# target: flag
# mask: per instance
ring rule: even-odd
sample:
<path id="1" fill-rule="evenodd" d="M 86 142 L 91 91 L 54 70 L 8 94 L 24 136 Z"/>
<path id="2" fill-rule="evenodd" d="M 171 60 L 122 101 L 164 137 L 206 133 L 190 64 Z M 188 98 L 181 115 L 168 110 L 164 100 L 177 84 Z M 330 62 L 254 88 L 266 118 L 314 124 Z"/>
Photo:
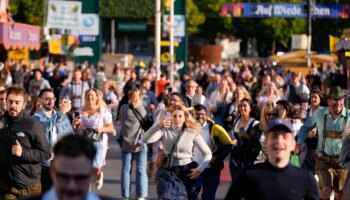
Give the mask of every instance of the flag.
<path id="1" fill-rule="evenodd" d="M 335 52 L 336 50 L 336 44 L 339 42 L 340 38 L 330 35 L 329 36 L 329 44 L 330 52 Z"/>

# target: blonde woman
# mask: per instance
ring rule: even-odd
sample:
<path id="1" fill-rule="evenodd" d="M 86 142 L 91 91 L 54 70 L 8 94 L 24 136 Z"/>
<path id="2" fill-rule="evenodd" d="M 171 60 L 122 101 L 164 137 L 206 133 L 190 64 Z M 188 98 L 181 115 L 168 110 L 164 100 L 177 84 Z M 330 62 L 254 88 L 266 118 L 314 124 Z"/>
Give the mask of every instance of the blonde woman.
<path id="1" fill-rule="evenodd" d="M 129 90 L 129 100 L 128 104 L 123 104 L 120 110 L 121 130 L 122 144 L 121 142 L 122 159 L 121 182 L 121 192 L 124 199 L 129 199 L 130 197 L 131 174 L 133 157 L 136 161 L 136 195 L 138 199 L 143 199 L 147 198 L 148 192 L 148 180 L 146 168 L 147 164 L 147 145 L 143 145 L 137 148 L 132 148 L 141 138 L 144 134 L 144 131 L 141 126 L 140 120 L 148 115 L 144 107 L 141 102 L 140 95 L 140 90 L 136 89 Z"/>
<path id="2" fill-rule="evenodd" d="M 96 189 L 100 190 L 103 185 L 103 175 L 102 168 L 105 164 L 105 159 L 107 151 L 108 139 L 106 133 L 113 133 L 114 129 L 112 121 L 112 116 L 102 98 L 102 93 L 96 89 L 88 89 L 85 94 L 85 104 L 79 111 L 80 115 L 74 119 L 72 123 L 73 127 L 76 132 L 81 132 L 86 129 L 94 129 L 97 134 L 102 134 L 102 141 L 94 141 L 94 145 L 97 150 L 93 165 L 96 170 L 96 179 L 97 177 L 96 185 Z"/>
<path id="3" fill-rule="evenodd" d="M 269 123 L 271 122 L 278 117 L 278 111 L 276 103 L 272 101 L 266 101 L 263 106 L 261 112 L 259 127 L 260 132 L 261 132 L 260 137 L 261 151 L 257 159 L 259 161 L 265 161 L 266 159 L 267 154 L 266 149 L 264 145 L 265 138 L 265 134 L 264 132 L 267 128 Z"/>
<path id="4" fill-rule="evenodd" d="M 259 109 L 262 109 L 263 105 L 268 101 L 276 102 L 281 99 L 281 95 L 279 91 L 275 85 L 274 83 L 270 82 L 265 86 L 259 94 L 256 100 L 257 100 L 257 105 Z"/>
<path id="5" fill-rule="evenodd" d="M 157 125 L 150 128 L 139 142 L 138 146 L 144 142 L 147 143 L 151 143 L 160 140 L 165 155 L 169 155 L 173 148 L 174 147 L 174 153 L 172 155 L 170 165 L 168 167 L 164 162 L 161 167 L 161 168 L 167 171 L 173 172 L 182 182 L 186 186 L 187 196 L 189 200 L 197 199 L 198 193 L 196 189 L 196 180 L 199 176 L 208 165 L 212 156 L 211 151 L 200 134 L 202 129 L 198 123 L 193 119 L 185 106 L 181 105 L 173 105 L 168 108 L 168 110 L 171 114 L 170 118 L 168 118 L 158 123 Z M 194 144 L 203 153 L 204 157 L 203 161 L 199 164 L 193 161 L 193 152 Z M 165 188 L 166 186 L 159 183 L 158 181 L 159 197 L 161 200 L 164 194 L 162 191 L 165 191 L 166 195 L 174 192 L 169 188 Z M 178 142 L 175 148 L 175 143 L 178 138 Z M 159 173 L 157 178 L 159 180 Z"/>

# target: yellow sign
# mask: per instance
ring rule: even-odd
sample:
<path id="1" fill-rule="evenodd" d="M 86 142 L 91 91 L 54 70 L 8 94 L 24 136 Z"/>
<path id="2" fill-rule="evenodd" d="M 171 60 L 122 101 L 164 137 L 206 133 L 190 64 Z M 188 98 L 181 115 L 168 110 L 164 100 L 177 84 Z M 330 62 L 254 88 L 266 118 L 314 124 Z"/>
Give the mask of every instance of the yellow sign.
<path id="1" fill-rule="evenodd" d="M 161 54 L 161 62 L 167 63 L 165 62 L 170 62 L 170 53 L 169 52 L 165 52 Z"/>
<path id="2" fill-rule="evenodd" d="M 165 6 L 166 9 L 169 10 L 170 10 L 170 5 L 172 0 L 163 0 L 163 2 Z M 174 2 L 175 4 L 175 0 L 173 0 Z"/>
<path id="3" fill-rule="evenodd" d="M 29 50 L 27 49 L 15 49 L 13 50 L 9 50 L 8 53 L 8 58 L 9 60 L 13 60 L 17 62 L 17 64 L 18 62 L 19 64 L 22 59 L 24 62 L 24 64 L 28 65 L 29 57 Z"/>
<path id="4" fill-rule="evenodd" d="M 162 46 L 170 46 L 170 41 L 161 41 L 160 44 Z M 174 43 L 174 47 L 178 47 L 179 46 L 179 42 L 175 41 Z"/>
<path id="5" fill-rule="evenodd" d="M 348 51 L 346 52 L 345 53 L 345 57 L 350 57 L 350 52 Z"/>
<path id="6" fill-rule="evenodd" d="M 52 54 L 57 54 L 61 55 L 62 54 L 61 41 L 62 40 L 50 40 L 49 43 L 49 53 Z"/>

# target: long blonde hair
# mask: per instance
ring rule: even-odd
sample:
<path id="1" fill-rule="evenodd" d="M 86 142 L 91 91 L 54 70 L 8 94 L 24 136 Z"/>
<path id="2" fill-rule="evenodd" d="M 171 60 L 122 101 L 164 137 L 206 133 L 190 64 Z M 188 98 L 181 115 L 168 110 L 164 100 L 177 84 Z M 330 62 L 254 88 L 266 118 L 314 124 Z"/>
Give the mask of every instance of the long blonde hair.
<path id="1" fill-rule="evenodd" d="M 132 89 L 131 89 L 128 94 L 130 106 L 131 105 L 134 107 L 132 108 L 136 108 L 141 104 L 140 91 L 140 90 L 136 88 Z"/>
<path id="2" fill-rule="evenodd" d="M 85 99 L 87 99 L 87 96 L 90 91 L 94 91 L 97 97 L 96 106 L 98 107 L 95 109 L 99 110 L 102 106 L 103 107 L 107 108 L 108 107 L 104 101 L 102 96 L 103 96 L 102 92 L 100 90 L 93 88 L 89 89 L 85 92 Z M 85 110 L 85 111 L 89 109 L 91 109 L 87 103 L 85 101 L 85 105 L 83 106 L 83 110 Z"/>
<path id="3" fill-rule="evenodd" d="M 259 124 L 259 129 L 263 131 L 265 131 L 268 125 L 267 118 L 266 120 L 266 115 L 267 111 L 272 110 L 273 110 L 277 113 L 278 112 L 276 103 L 272 101 L 266 101 L 264 105 L 263 106 L 261 113 Z"/>
<path id="4" fill-rule="evenodd" d="M 201 126 L 194 120 L 192 116 L 188 111 L 187 107 L 186 107 L 182 105 L 171 105 L 166 111 L 171 113 L 177 110 L 178 110 L 183 112 L 185 117 L 185 121 L 184 123 L 186 127 L 187 128 L 192 129 L 201 134 L 202 130 Z"/>

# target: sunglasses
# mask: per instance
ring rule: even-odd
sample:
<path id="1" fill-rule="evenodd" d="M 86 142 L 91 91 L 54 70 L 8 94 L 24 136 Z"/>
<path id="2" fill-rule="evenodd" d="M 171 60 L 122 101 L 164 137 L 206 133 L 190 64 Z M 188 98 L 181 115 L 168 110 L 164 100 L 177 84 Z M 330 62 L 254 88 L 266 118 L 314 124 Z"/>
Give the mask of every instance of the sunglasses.
<path id="1" fill-rule="evenodd" d="M 275 113 L 266 113 L 266 116 L 271 117 L 272 116 L 276 117 L 277 115 L 277 113 L 273 112 Z"/>
<path id="2" fill-rule="evenodd" d="M 196 113 L 197 118 L 198 117 L 202 117 L 207 115 L 204 113 Z"/>

